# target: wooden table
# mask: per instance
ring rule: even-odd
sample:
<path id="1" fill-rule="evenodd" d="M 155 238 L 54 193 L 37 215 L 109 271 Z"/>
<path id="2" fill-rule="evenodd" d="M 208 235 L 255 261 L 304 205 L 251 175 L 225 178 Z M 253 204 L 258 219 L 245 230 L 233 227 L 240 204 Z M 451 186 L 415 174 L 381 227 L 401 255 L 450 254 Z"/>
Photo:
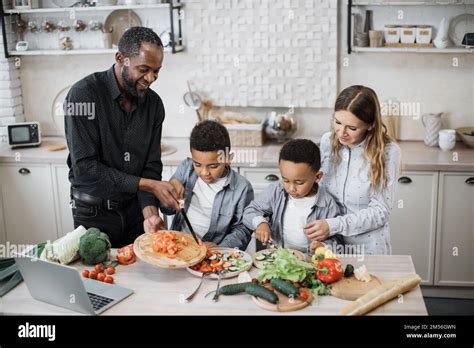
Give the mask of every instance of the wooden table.
<path id="1" fill-rule="evenodd" d="M 214 303 L 211 296 L 204 298 L 204 294 L 216 289 L 217 280 L 207 279 L 191 303 L 187 303 L 183 301 L 197 286 L 200 279 L 192 275 L 186 269 L 173 270 L 159 269 L 138 260 L 136 263 L 128 266 L 119 266 L 115 275 L 115 282 L 120 285 L 135 290 L 134 294 L 106 311 L 103 315 L 281 315 L 336 315 L 340 309 L 351 302 L 328 296 L 321 296 L 318 301 L 302 310 L 291 312 L 280 313 L 267 311 L 260 308 L 254 303 L 249 295 L 243 294 L 231 296 L 220 296 L 219 301 Z M 32 298 L 24 282 L 0 299 L 0 313 L 26 315 L 59 315 L 78 314 L 69 310 L 38 301 Z M 370 272 L 378 276 L 381 281 L 391 280 L 405 274 L 414 273 L 414 267 L 410 256 L 402 255 L 390 256 L 366 256 L 362 263 L 355 258 L 340 258 L 343 263 L 350 263 L 356 266 L 365 264 Z M 428 315 L 420 288 L 418 287 L 403 295 L 385 304 L 370 313 L 372 315 Z M 221 281 L 223 285 L 237 282 L 237 277 Z M 77 261 L 73 266 L 81 270 L 87 268 Z M 252 276 L 256 276 L 258 269 L 252 268 L 249 272 Z"/>

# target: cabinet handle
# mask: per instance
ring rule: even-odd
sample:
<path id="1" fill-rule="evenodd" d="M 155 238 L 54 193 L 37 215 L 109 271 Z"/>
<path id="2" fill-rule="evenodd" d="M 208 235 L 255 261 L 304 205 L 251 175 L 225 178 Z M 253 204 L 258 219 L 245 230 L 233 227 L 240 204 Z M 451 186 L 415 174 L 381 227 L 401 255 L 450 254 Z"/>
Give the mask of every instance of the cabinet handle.
<path id="1" fill-rule="evenodd" d="M 469 177 L 471 178 L 466 179 L 465 183 L 469 185 L 474 185 L 474 177 Z"/>
<path id="2" fill-rule="evenodd" d="M 30 174 L 30 170 L 26 168 L 20 168 L 18 172 L 23 175 L 25 175 Z"/>
<path id="3" fill-rule="evenodd" d="M 265 179 L 267 181 L 277 181 L 279 180 L 278 176 L 277 176 L 273 174 L 270 174 L 266 176 Z"/>
<path id="4" fill-rule="evenodd" d="M 412 181 L 409 177 L 403 176 L 402 178 L 401 176 L 398 180 L 399 183 L 404 184 L 408 184 L 412 182 Z"/>

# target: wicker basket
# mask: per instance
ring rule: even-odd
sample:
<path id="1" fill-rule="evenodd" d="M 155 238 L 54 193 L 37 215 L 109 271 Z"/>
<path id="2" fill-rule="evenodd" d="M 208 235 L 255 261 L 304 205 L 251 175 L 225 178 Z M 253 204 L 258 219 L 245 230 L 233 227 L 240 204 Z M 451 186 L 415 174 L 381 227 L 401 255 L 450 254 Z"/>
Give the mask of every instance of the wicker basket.
<path id="1" fill-rule="evenodd" d="M 262 146 L 264 142 L 264 134 L 263 127 L 264 123 L 263 121 L 257 124 L 224 124 L 229 133 L 232 147 L 253 147 Z"/>

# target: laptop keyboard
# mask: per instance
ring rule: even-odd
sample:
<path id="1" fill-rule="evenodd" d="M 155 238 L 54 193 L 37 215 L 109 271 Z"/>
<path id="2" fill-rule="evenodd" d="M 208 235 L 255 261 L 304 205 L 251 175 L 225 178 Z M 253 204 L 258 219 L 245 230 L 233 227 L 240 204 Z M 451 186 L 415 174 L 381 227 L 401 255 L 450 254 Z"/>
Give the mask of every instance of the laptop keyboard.
<path id="1" fill-rule="evenodd" d="M 99 310 L 113 301 L 113 299 L 95 294 L 87 292 L 89 298 L 92 304 L 94 310 Z"/>

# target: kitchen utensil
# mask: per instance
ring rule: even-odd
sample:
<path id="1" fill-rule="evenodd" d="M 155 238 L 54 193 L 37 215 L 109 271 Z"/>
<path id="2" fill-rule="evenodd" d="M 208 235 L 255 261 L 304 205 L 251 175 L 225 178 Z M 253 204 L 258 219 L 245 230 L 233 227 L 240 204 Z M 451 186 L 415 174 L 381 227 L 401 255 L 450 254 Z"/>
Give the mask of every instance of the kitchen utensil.
<path id="1" fill-rule="evenodd" d="M 370 282 L 364 282 L 356 279 L 355 276 L 348 277 L 343 278 L 336 282 L 331 285 L 331 295 L 338 298 L 345 300 L 353 301 L 362 296 L 377 286 L 381 285 L 380 279 L 372 274 L 371 275 L 372 278 Z"/>
<path id="2" fill-rule="evenodd" d="M 239 251 L 242 256 L 240 257 L 247 262 L 246 266 L 241 268 L 240 270 L 231 272 L 226 272 L 221 274 L 222 279 L 224 279 L 236 277 L 241 273 L 249 270 L 252 266 L 252 256 L 245 252 L 241 251 Z M 227 252 L 229 253 L 236 252 L 236 250 L 231 248 L 224 248 L 218 247 L 216 248 L 212 248 L 213 251 L 217 250 L 218 251 L 223 252 L 221 253 Z M 201 277 L 202 273 L 194 270 L 188 267 L 186 270 L 193 275 L 197 277 Z M 213 273 L 208 277 L 212 279 L 217 279 L 217 274 Z"/>
<path id="3" fill-rule="evenodd" d="M 369 30 L 369 35 L 370 47 L 382 47 L 383 41 L 383 32 L 381 31 L 371 30 L 370 32 Z"/>
<path id="4" fill-rule="evenodd" d="M 202 100 L 200 96 L 196 93 L 192 91 L 190 85 L 189 81 L 187 81 L 188 90 L 189 91 L 184 94 L 183 99 L 185 103 L 188 107 L 190 107 L 195 110 L 199 121 L 203 121 L 203 119 L 199 111 L 202 105 Z"/>
<path id="5" fill-rule="evenodd" d="M 454 129 L 443 129 L 439 131 L 439 147 L 444 151 L 448 151 L 452 150 L 455 146 L 456 140 L 456 133 Z"/>
<path id="6" fill-rule="evenodd" d="M 104 27 L 106 32 L 113 32 L 112 41 L 113 45 L 117 45 L 124 32 L 131 27 L 137 26 L 141 26 L 142 23 L 139 17 L 134 11 L 130 10 L 117 10 L 110 13 L 105 22 Z"/>
<path id="7" fill-rule="evenodd" d="M 206 273 L 202 273 L 201 279 L 197 287 L 185 300 L 185 302 L 190 302 L 194 297 L 197 293 L 203 283 L 204 279 L 213 272 L 204 272 Z"/>
<path id="8" fill-rule="evenodd" d="M 292 114 L 288 113 L 284 114 L 278 114 L 275 112 L 271 112 L 266 122 L 265 132 L 269 138 L 282 142 L 290 138 L 292 134 L 296 133 L 297 127 L 297 123 L 295 118 Z"/>
<path id="9" fill-rule="evenodd" d="M 424 140 L 425 145 L 430 146 L 437 146 L 438 142 L 439 132 L 442 126 L 442 118 L 441 120 L 442 113 L 432 113 L 430 114 L 426 114 L 421 117 L 421 121 L 425 129 Z"/>
<path id="10" fill-rule="evenodd" d="M 372 10 L 366 10 L 366 14 L 364 26 L 364 31 L 365 33 L 369 33 L 369 32 L 372 28 Z"/>
<path id="11" fill-rule="evenodd" d="M 464 144 L 469 147 L 474 147 L 474 127 L 460 127 L 462 128 L 457 128 L 456 131 L 459 135 Z"/>
<path id="12" fill-rule="evenodd" d="M 218 280 L 217 284 L 216 291 L 213 298 L 213 302 L 217 302 L 219 297 L 219 292 L 221 280 L 221 277 L 222 271 L 218 271 L 217 274 Z"/>
<path id="13" fill-rule="evenodd" d="M 400 40 L 401 43 L 406 43 L 410 44 L 415 43 L 416 37 L 416 27 L 412 25 L 405 25 L 401 27 Z"/>
<path id="14" fill-rule="evenodd" d="M 174 259 L 169 258 L 166 253 L 156 252 L 152 249 L 153 243 L 153 235 L 150 233 L 144 233 L 135 240 L 134 245 L 134 251 L 138 258 L 147 263 L 157 267 L 173 269 L 181 268 L 185 268 L 196 264 L 203 260 L 206 256 L 207 248 L 204 244 L 200 245 L 196 244 L 192 236 L 188 233 L 177 231 L 173 231 L 177 236 L 178 240 L 186 239 L 188 245 L 186 246 L 182 245 L 182 250 L 178 251 Z M 178 246 L 183 243 L 178 242 Z"/>
<path id="15" fill-rule="evenodd" d="M 474 33 L 474 14 L 466 13 L 459 15 L 452 19 L 450 23 L 449 30 L 449 37 L 455 46 L 462 46 L 462 41 L 466 33 Z"/>
<path id="16" fill-rule="evenodd" d="M 203 105 L 203 111 L 202 115 L 204 120 L 208 120 L 208 116 L 210 109 L 211 111 L 212 106 L 212 102 L 209 100 L 204 100 Z"/>
<path id="17" fill-rule="evenodd" d="M 447 21 L 445 17 L 443 17 L 438 28 L 438 31 L 433 43 L 437 49 L 438 48 L 442 49 L 447 47 L 449 42 L 448 35 L 449 26 Z"/>
<path id="18" fill-rule="evenodd" d="M 311 304 L 314 298 L 310 290 L 305 288 L 309 296 L 308 300 L 304 300 L 299 298 L 290 298 L 276 290 L 275 293 L 278 296 L 279 300 L 277 304 L 273 304 L 267 301 L 257 297 L 253 296 L 252 297 L 253 302 L 263 309 L 270 311 L 279 312 L 287 312 L 299 310 L 304 308 Z"/>
<path id="19" fill-rule="evenodd" d="M 192 236 L 196 242 L 198 245 L 199 243 L 199 239 L 198 239 L 196 234 L 193 229 L 191 224 L 188 218 L 184 208 L 182 208 L 180 212 L 182 215 L 190 232 Z"/>
<path id="20" fill-rule="evenodd" d="M 418 25 L 416 28 L 416 43 L 421 44 L 427 44 L 431 43 L 432 35 L 432 27 L 429 25 Z"/>
<path id="21" fill-rule="evenodd" d="M 396 25 L 385 25 L 384 30 L 384 38 L 386 43 L 399 43 L 400 39 L 400 27 Z"/>

